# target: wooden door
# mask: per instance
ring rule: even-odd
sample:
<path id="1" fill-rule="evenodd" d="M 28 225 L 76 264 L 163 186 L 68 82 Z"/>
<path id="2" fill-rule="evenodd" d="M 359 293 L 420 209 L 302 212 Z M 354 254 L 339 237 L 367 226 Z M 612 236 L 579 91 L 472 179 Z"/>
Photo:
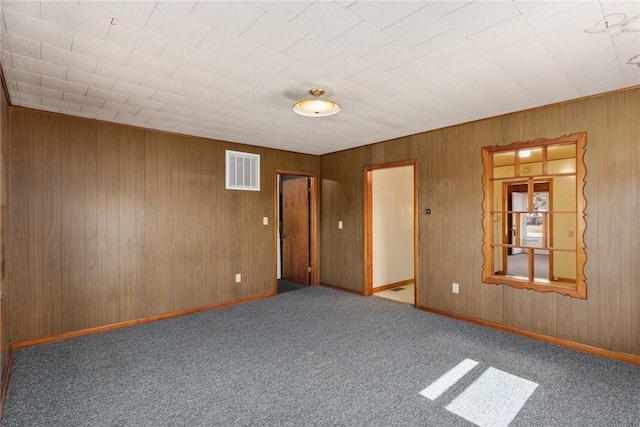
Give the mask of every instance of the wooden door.
<path id="1" fill-rule="evenodd" d="M 309 197 L 309 177 L 299 177 L 288 179 L 288 177 L 282 180 L 282 212 L 282 278 L 300 284 L 309 285 L 310 251 L 310 220 Z"/>

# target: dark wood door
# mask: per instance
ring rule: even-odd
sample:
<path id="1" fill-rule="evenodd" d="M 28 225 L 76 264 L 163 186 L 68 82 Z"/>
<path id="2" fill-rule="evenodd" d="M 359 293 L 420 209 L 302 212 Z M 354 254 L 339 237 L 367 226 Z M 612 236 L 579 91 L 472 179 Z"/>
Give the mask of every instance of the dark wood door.
<path id="1" fill-rule="evenodd" d="M 309 181 L 308 176 L 282 180 L 282 259 L 282 278 L 300 284 L 309 285 L 310 247 L 309 243 L 310 237 Z"/>

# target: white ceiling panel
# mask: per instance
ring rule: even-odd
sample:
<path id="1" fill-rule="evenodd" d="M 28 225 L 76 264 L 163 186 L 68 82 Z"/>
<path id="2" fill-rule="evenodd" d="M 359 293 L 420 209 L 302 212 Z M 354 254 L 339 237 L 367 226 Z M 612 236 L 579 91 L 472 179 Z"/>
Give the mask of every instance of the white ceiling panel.
<path id="1" fill-rule="evenodd" d="M 253 41 L 258 44 L 270 47 L 276 51 L 282 52 L 307 35 L 305 31 L 289 25 L 285 22 L 268 14 L 262 14 L 246 31 L 242 33 L 242 37 Z M 287 31 L 281 31 L 282 27 L 287 27 Z"/>
<path id="2" fill-rule="evenodd" d="M 41 59 L 41 43 L 33 40 L 10 34 L 2 33 L 0 37 L 0 43 L 3 51 L 15 53 L 24 56 L 39 60 Z"/>
<path id="3" fill-rule="evenodd" d="M 138 85 L 142 80 L 144 76 L 144 72 L 135 70 L 125 67 L 109 63 L 105 61 L 100 61 L 97 66 L 95 72 L 96 75 L 102 76 Z"/>
<path id="4" fill-rule="evenodd" d="M 308 35 L 283 52 L 283 54 L 305 63 L 316 66 L 323 63 L 341 53 L 343 49 L 333 45 L 331 45 L 322 39 L 312 35 Z"/>
<path id="5" fill-rule="evenodd" d="M 373 87 L 381 85 L 394 79 L 393 75 L 377 68 L 378 67 L 369 67 L 361 71 L 348 77 L 347 80 L 364 87 Z"/>
<path id="6" fill-rule="evenodd" d="M 161 103 L 166 104 L 177 106 L 184 106 L 190 102 L 191 98 L 170 93 L 159 90 L 154 93 L 150 99 Z"/>
<path id="7" fill-rule="evenodd" d="M 522 16 L 526 19 L 529 24 L 534 24 L 564 13 L 569 10 L 579 6 L 586 1 L 575 0 L 551 1 L 542 8 L 539 0 L 515 0 L 514 3 L 515 7 L 519 10 Z"/>
<path id="8" fill-rule="evenodd" d="M 34 59 L 11 53 L 13 68 L 18 71 L 24 71 L 29 73 L 42 75 L 60 79 L 64 79 L 67 74 L 67 68 L 55 64 Z"/>
<path id="9" fill-rule="evenodd" d="M 70 49 L 73 35 L 73 30 L 56 25 L 25 15 L 17 13 L 11 10 L 3 9 L 3 14 L 6 31 L 11 34 L 24 37 L 39 42 L 44 42 L 65 49 Z"/>
<path id="10" fill-rule="evenodd" d="M 403 18 L 403 19 L 384 29 L 384 33 L 392 37 L 406 47 L 413 47 L 421 43 L 448 31 L 452 29 L 452 26 L 428 7 L 425 7 Z"/>
<path id="11" fill-rule="evenodd" d="M 141 86 L 143 87 L 165 91 L 170 93 L 179 94 L 187 85 L 187 83 L 182 82 L 154 76 L 148 74 L 142 79 Z"/>
<path id="12" fill-rule="evenodd" d="M 90 10 L 94 14 L 110 18 L 113 17 L 119 26 L 124 22 L 133 25 L 141 27 L 147 22 L 153 11 L 156 7 L 156 3 L 151 1 L 107 1 L 85 0 L 78 0 L 79 5 L 83 8 Z"/>
<path id="13" fill-rule="evenodd" d="M 195 48 L 178 41 L 170 41 L 161 54 L 160 57 L 171 62 L 184 65 L 184 66 L 198 70 L 203 70 L 206 66 L 210 64 L 214 57 L 212 54 L 202 49 Z"/>
<path id="14" fill-rule="evenodd" d="M 32 17 L 38 19 L 40 18 L 40 9 L 41 5 L 39 1 L 33 2 L 29 2 L 20 0 L 12 1 L 3 1 L 2 6 L 3 10 L 7 10 L 17 12 L 23 15 Z"/>
<path id="15" fill-rule="evenodd" d="M 441 16 L 447 15 L 459 9 L 472 2 L 474 0 L 449 0 L 445 1 L 439 0 L 434 1 L 427 1 L 428 6 Z"/>
<path id="16" fill-rule="evenodd" d="M 444 19 L 465 35 L 471 35 L 492 27 L 518 15 L 519 11 L 510 1 L 475 1 L 464 6 L 446 15 Z"/>
<path id="17" fill-rule="evenodd" d="M 294 58 L 289 57 L 267 48 L 258 48 L 245 57 L 242 61 L 242 63 L 254 68 L 259 69 L 263 72 L 273 75 L 277 74 L 285 68 L 295 62 Z"/>
<path id="18" fill-rule="evenodd" d="M 454 75 L 464 72 L 475 67 L 483 67 L 490 62 L 490 58 L 482 51 L 475 49 L 469 49 L 462 51 L 436 62 L 436 65 L 440 67 L 443 70 Z"/>
<path id="19" fill-rule="evenodd" d="M 303 11 L 290 22 L 297 27 L 326 41 L 330 41 L 347 31 L 359 23 L 362 20 L 341 6 L 331 1 L 320 1 L 314 3 L 308 8 Z"/>
<path id="20" fill-rule="evenodd" d="M 33 86 L 22 83 L 18 83 L 17 86 L 18 92 L 26 94 L 35 95 L 55 99 L 62 100 L 64 92 L 39 86 Z"/>
<path id="21" fill-rule="evenodd" d="M 190 2 L 159 2 L 145 25 L 145 29 L 153 33 L 160 33 L 171 39 L 184 43 L 191 46 L 195 46 L 208 34 L 212 27 L 211 25 L 206 25 L 202 22 L 189 14 L 193 6 Z"/>
<path id="22" fill-rule="evenodd" d="M 94 14 L 90 10 L 80 7 L 77 3 L 71 2 L 49 2 L 45 1 L 40 3 L 40 19 L 53 25 L 60 26 L 98 38 L 104 39 L 111 25 L 110 20 L 106 17 Z"/>
<path id="23" fill-rule="evenodd" d="M 426 57 L 432 62 L 436 62 L 451 56 L 459 52 L 473 48 L 474 44 L 466 37 L 454 29 L 451 29 L 426 41 L 412 48 L 413 52 L 422 57 Z"/>
<path id="24" fill-rule="evenodd" d="M 41 80 L 42 87 L 45 88 L 54 89 L 63 92 L 67 92 L 82 96 L 86 94 L 88 90 L 88 86 L 76 84 L 71 82 L 60 80 L 48 77 L 42 77 Z M 110 93 L 109 91 L 104 93 Z"/>
<path id="25" fill-rule="evenodd" d="M 129 97 L 128 95 L 120 94 L 115 92 L 103 90 L 91 87 L 85 90 L 86 96 L 89 97 L 106 101 L 111 102 L 123 104 Z"/>
<path id="26" fill-rule="evenodd" d="M 388 70 L 389 73 L 406 81 L 412 81 L 423 77 L 440 70 L 433 62 L 426 58 L 422 57 L 419 57 L 415 59 Z"/>
<path id="27" fill-rule="evenodd" d="M 112 87 L 112 91 L 118 93 L 140 98 L 146 99 L 150 99 L 152 95 L 157 91 L 143 86 L 135 85 L 120 81 L 115 81 Z"/>
<path id="28" fill-rule="evenodd" d="M 81 105 L 86 105 L 98 108 L 103 107 L 104 101 L 97 99 L 84 96 L 75 95 L 67 92 L 63 96 L 63 101 Z"/>
<path id="29" fill-rule="evenodd" d="M 41 84 L 42 78 L 41 74 L 35 74 L 3 66 L 3 70 L 5 78 L 8 84 L 14 83 L 13 84 L 14 87 L 17 83 L 24 83 L 36 86 Z"/>
<path id="30" fill-rule="evenodd" d="M 348 77 L 371 67 L 371 64 L 346 53 L 342 53 L 330 59 L 319 66 L 319 68 L 327 72 L 342 78 Z"/>
<path id="31" fill-rule="evenodd" d="M 95 72 L 98 61 L 96 58 L 84 55 L 71 51 L 59 48 L 42 43 L 41 48 L 41 56 L 43 61 L 89 73 Z"/>
<path id="32" fill-rule="evenodd" d="M 205 69 L 206 72 L 229 80 L 237 81 L 241 80 L 255 71 L 255 68 L 248 65 L 233 61 L 224 57 L 220 57 L 210 63 Z"/>
<path id="33" fill-rule="evenodd" d="M 203 88 L 206 88 L 215 82 L 216 76 L 211 74 L 193 69 L 186 66 L 181 66 L 171 75 L 171 80 L 173 80 L 187 84 L 189 84 Z"/>
<path id="34" fill-rule="evenodd" d="M 158 111 L 146 109 L 140 109 L 136 114 L 137 116 L 144 117 L 148 119 L 152 119 L 164 121 L 169 120 L 170 116 L 170 114 Z"/>
<path id="35" fill-rule="evenodd" d="M 250 6 L 263 11 L 275 17 L 288 22 L 290 21 L 311 5 L 311 2 L 301 1 L 251 1 L 247 2 Z"/>
<path id="36" fill-rule="evenodd" d="M 140 98 L 134 97 L 129 97 L 125 103 L 127 105 L 133 107 L 137 110 L 138 109 L 143 109 L 156 111 L 160 111 L 165 104 L 160 102 L 153 101 L 149 99 Z"/>
<path id="37" fill-rule="evenodd" d="M 529 26 L 521 15 L 518 15 L 494 26 L 481 31 L 467 37 L 468 41 L 486 52 L 496 50 L 510 45 L 519 42 L 529 39 L 535 36 L 534 32 Z"/>
<path id="38" fill-rule="evenodd" d="M 134 50 L 129 56 L 125 64 L 129 68 L 153 75 L 158 77 L 165 78 L 169 77 L 178 67 L 178 63 L 159 58 L 158 57 Z"/>
<path id="39" fill-rule="evenodd" d="M 259 44 L 247 39 L 246 39 L 222 29 L 214 28 L 211 31 L 196 47 L 207 51 L 218 57 L 224 57 L 239 62 L 251 52 L 257 48 Z"/>
<path id="40" fill-rule="evenodd" d="M 125 63 L 130 53 L 131 49 L 117 44 L 76 32 L 74 33 L 72 51 L 81 54 L 88 56 L 92 56 L 98 59 L 102 59 L 115 64 L 122 65 Z"/>
<path id="41" fill-rule="evenodd" d="M 393 38 L 381 32 L 368 23 L 363 21 L 337 37 L 330 42 L 331 45 L 342 51 L 346 51 L 355 56 L 360 57 L 372 52 L 392 42 Z"/>
<path id="42" fill-rule="evenodd" d="M 328 72 L 324 70 L 316 68 L 308 64 L 296 61 L 278 73 L 278 77 L 292 81 L 295 81 L 307 86 L 311 86 L 315 84 L 328 74 Z"/>
<path id="43" fill-rule="evenodd" d="M 114 44 L 143 52 L 153 56 L 158 56 L 166 47 L 170 40 L 163 32 L 157 33 L 134 25 L 128 22 L 118 22 L 117 24 L 110 27 L 106 40 Z"/>
<path id="44" fill-rule="evenodd" d="M 640 1 L 594 0 L 563 0 L 389 1 L 385 0 L 307 1 L 185 1 L 23 0 L 15 2 L 0 0 L 0 59 L 11 104 L 26 107 L 247 144 L 286 149 L 304 153 L 321 154 L 514 111 L 640 85 Z M 325 88 L 325 96 L 338 101 L 344 107 L 338 115 L 323 119 L 296 116 L 291 107 L 313 87 Z"/>
<path id="45" fill-rule="evenodd" d="M 417 59 L 418 57 L 415 53 L 398 42 L 392 42 L 361 58 L 372 65 L 384 70 L 389 70 L 397 67 L 410 61 Z"/>
<path id="46" fill-rule="evenodd" d="M 241 34 L 249 28 L 264 12 L 258 9 L 252 7 L 248 3 L 233 1 L 200 1 L 192 10 L 190 15 L 211 27 L 216 27 L 230 32 L 237 35 Z"/>
<path id="47" fill-rule="evenodd" d="M 348 10 L 356 15 L 379 30 L 383 30 L 424 7 L 425 3 L 417 1 L 399 1 L 395 2 L 373 1 L 358 1 L 348 7 Z"/>

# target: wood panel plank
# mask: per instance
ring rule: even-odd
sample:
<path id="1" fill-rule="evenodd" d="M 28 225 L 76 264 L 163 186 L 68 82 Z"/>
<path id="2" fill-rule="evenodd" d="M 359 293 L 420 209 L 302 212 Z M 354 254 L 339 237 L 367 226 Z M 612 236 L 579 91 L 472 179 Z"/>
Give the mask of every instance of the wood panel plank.
<path id="1" fill-rule="evenodd" d="M 144 297 L 145 303 L 145 314 L 147 315 L 162 306 L 161 298 L 162 274 L 162 246 L 160 220 L 160 197 L 159 168 L 161 141 L 159 135 L 148 133 L 145 137 L 145 246 L 144 250 L 145 274 L 145 293 Z"/>
<path id="2" fill-rule="evenodd" d="M 118 180 L 118 186 L 116 196 L 118 200 L 118 210 L 116 214 L 119 220 L 118 252 L 119 266 L 118 295 L 120 295 L 119 312 L 119 319 L 126 320 L 135 318 L 137 299 L 138 295 L 135 288 L 136 274 L 136 250 L 135 246 L 136 206 L 136 197 L 135 144 L 133 130 L 128 130 L 120 134 L 119 139 L 120 150 L 117 162 Z"/>
<path id="3" fill-rule="evenodd" d="M 84 218 L 85 228 L 85 305 L 86 309 L 85 322 L 85 328 L 97 327 L 99 323 L 98 312 L 99 290 L 101 286 L 100 261 L 100 246 L 98 214 L 99 204 L 98 199 L 99 147 L 97 126 L 84 126 L 85 132 L 84 144 L 85 148 L 84 156 L 85 170 Z"/>
<path id="4" fill-rule="evenodd" d="M 145 277 L 147 272 L 145 258 L 146 238 L 146 141 L 143 132 L 136 130 L 134 137 L 135 165 L 134 169 L 135 173 L 135 251 L 135 278 L 134 285 L 136 296 L 136 301 L 133 312 L 134 318 L 147 317 L 145 296 L 146 297 Z"/>
<path id="5" fill-rule="evenodd" d="M 30 287 L 28 275 L 29 269 L 28 218 L 28 185 L 29 181 L 28 158 L 28 142 L 36 137 L 37 122 L 36 118 L 30 117 L 22 110 L 11 109 L 10 114 L 11 125 L 10 130 L 9 196 L 9 219 L 11 226 L 8 231 L 9 247 L 10 251 L 7 268 L 9 281 L 11 285 L 9 289 L 10 335 L 11 340 L 18 340 L 33 336 L 39 336 L 39 332 L 34 326 L 34 322 L 29 321 L 29 297 Z"/>
<path id="6" fill-rule="evenodd" d="M 28 277 L 30 290 L 28 306 L 30 312 L 34 314 L 32 327 L 40 333 L 49 334 L 56 333 L 51 328 L 56 326 L 51 315 L 53 310 L 46 297 L 47 293 L 45 281 L 43 243 L 43 236 L 42 232 L 44 220 L 43 204 L 44 188 L 45 184 L 43 170 L 45 163 L 42 126 L 38 126 L 33 129 L 35 134 L 33 140 L 24 147 L 27 151 L 29 178 L 26 191 L 27 199 L 28 225 Z"/>
<path id="7" fill-rule="evenodd" d="M 62 215 L 61 219 L 62 237 L 62 325 L 64 332 L 75 330 L 85 327 L 86 310 L 84 294 L 85 286 L 85 227 L 84 194 L 85 174 L 83 129 L 82 122 L 74 121 L 73 125 L 82 130 L 78 132 L 69 132 L 66 140 L 59 145 L 62 151 L 61 184 Z"/>
<path id="8" fill-rule="evenodd" d="M 104 172 L 105 204 L 103 213 L 105 224 L 105 254 L 102 260 L 104 279 L 101 297 L 104 316 L 103 323 L 108 324 L 120 321 L 120 304 L 126 304 L 127 295 L 121 295 L 121 279 L 120 275 L 122 270 L 120 263 L 120 179 L 120 159 L 121 141 L 120 136 L 115 127 L 105 124 L 100 126 L 100 137 L 104 142 Z"/>

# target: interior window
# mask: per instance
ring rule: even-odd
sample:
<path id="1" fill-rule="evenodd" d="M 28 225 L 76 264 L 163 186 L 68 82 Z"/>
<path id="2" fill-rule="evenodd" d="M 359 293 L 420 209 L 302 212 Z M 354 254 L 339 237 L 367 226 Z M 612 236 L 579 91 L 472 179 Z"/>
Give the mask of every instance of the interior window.
<path id="1" fill-rule="evenodd" d="M 586 133 L 581 133 L 555 139 L 544 139 L 501 146 L 483 147 L 482 152 L 485 169 L 483 179 L 485 196 L 484 203 L 484 239 L 483 250 L 485 261 L 483 269 L 483 283 L 499 284 L 545 292 L 555 292 L 579 298 L 586 298 L 587 292 L 584 271 L 586 256 L 583 238 L 586 226 L 584 210 L 586 205 L 583 191 L 586 173 L 584 158 L 586 143 Z"/>

